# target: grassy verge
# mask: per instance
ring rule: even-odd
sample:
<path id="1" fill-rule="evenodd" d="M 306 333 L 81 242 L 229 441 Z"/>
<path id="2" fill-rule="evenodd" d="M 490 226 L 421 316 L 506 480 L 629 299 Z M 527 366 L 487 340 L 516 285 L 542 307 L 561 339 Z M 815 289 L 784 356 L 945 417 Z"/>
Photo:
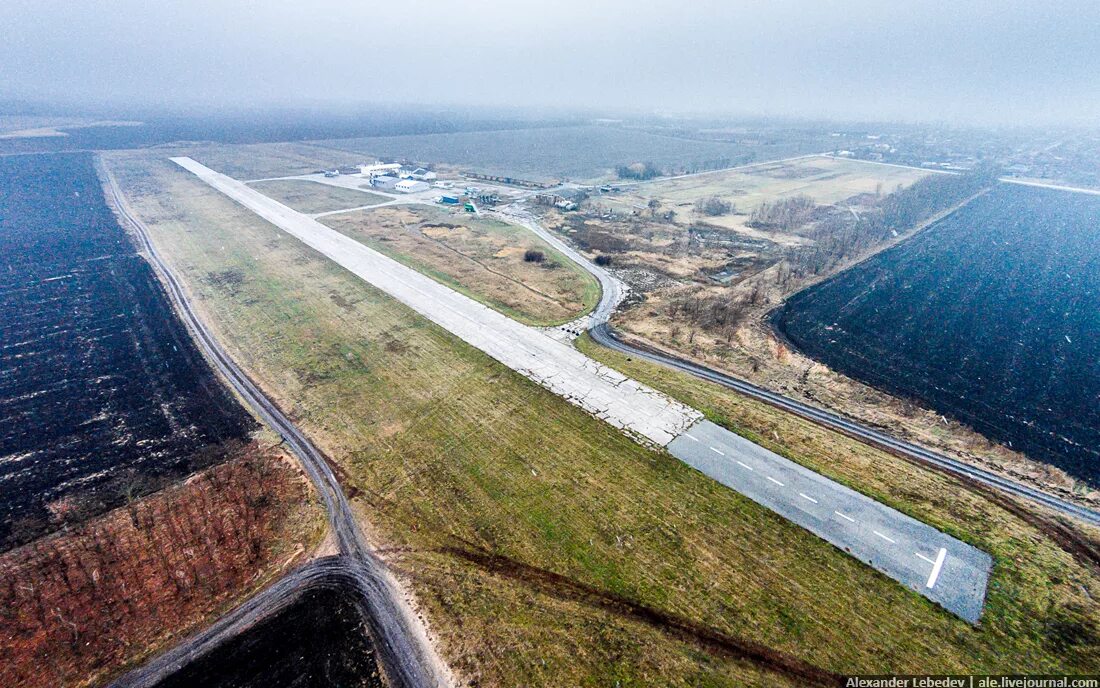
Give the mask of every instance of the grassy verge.
<path id="1" fill-rule="evenodd" d="M 327 185 L 321 182 L 306 180 L 274 180 L 270 181 L 253 182 L 250 186 L 262 193 L 300 212 L 311 214 L 382 203 L 391 199 L 374 193 Z"/>
<path id="2" fill-rule="evenodd" d="M 850 482 L 911 503 L 909 510 L 992 552 L 997 558 L 986 619 L 975 629 L 802 530 L 671 458 L 632 443 L 615 430 L 497 364 L 162 160 L 120 152 L 108 158 L 155 239 L 174 263 L 227 348 L 341 466 L 372 535 L 417 595 L 447 660 L 481 685 L 766 685 L 803 683 L 759 659 L 722 651 L 701 638 L 713 636 L 758 644 L 784 656 L 835 672 L 1097 671 L 1099 582 L 1036 530 L 938 476 L 911 473 L 893 459 L 780 416 L 758 426 L 754 410 L 694 387 L 692 380 L 663 380 L 634 362 L 599 356 L 694 402 L 730 424 L 764 436 L 774 430 L 790 447 L 850 471 Z M 512 567 L 488 566 L 476 556 L 487 551 Z M 658 620 L 682 619 L 687 633 Z"/>
<path id="3" fill-rule="evenodd" d="M 679 372 L 603 348 L 586 335 L 577 340 L 579 350 L 704 412 L 708 418 L 759 444 L 993 554 L 995 562 L 983 627 L 993 629 L 1006 619 L 1029 620 L 1022 627 L 1037 635 L 1052 622 L 1061 628 L 1074 627 L 1073 635 L 1086 644 L 1098 642 L 1097 625 L 1089 620 L 1100 608 L 1090 596 L 1098 579 L 1036 529 L 952 477 L 919 466 L 771 406 Z M 1099 533 L 1083 525 L 1077 529 L 1084 537 L 1096 540 Z M 1076 572 L 1076 583 L 1063 579 L 1065 563 Z M 1088 652 L 1094 662 L 1100 657 L 1093 646 Z M 1045 594 L 1036 597 L 1035 591 L 1045 587 Z M 1062 585 L 1046 588 L 1051 581 Z"/>
<path id="4" fill-rule="evenodd" d="M 325 217 L 323 223 L 464 294 L 521 322 L 538 326 L 558 325 L 576 319 L 593 308 L 600 297 L 599 285 L 592 276 L 535 235 L 522 228 L 497 220 L 427 206 L 401 206 L 360 211 Z M 525 261 L 526 251 L 542 253 L 542 261 Z"/>

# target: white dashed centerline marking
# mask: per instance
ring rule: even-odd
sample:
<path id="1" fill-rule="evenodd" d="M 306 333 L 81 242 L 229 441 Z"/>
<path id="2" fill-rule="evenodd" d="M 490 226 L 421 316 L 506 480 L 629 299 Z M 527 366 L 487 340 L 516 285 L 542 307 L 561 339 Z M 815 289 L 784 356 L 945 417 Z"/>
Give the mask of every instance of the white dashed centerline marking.
<path id="1" fill-rule="evenodd" d="M 849 521 L 849 522 L 856 523 L 855 519 L 854 519 L 849 516 L 838 511 L 834 511 L 835 514 Z"/>
<path id="2" fill-rule="evenodd" d="M 724 452 L 721 451 L 713 447 L 710 447 L 711 450 L 716 453 L 720 455 L 725 456 Z"/>
<path id="3" fill-rule="evenodd" d="M 919 558 L 928 563 L 931 564 L 935 565 L 935 561 L 925 556 L 918 552 L 915 552 L 915 555 Z"/>
<path id="4" fill-rule="evenodd" d="M 695 437 L 688 433 L 684 433 L 684 436 L 693 441 L 698 442 L 699 440 Z"/>
<path id="5" fill-rule="evenodd" d="M 766 476 L 768 480 L 780 486 L 784 486 L 785 485 L 781 482 L 770 476 Z"/>
<path id="6" fill-rule="evenodd" d="M 942 568 L 946 555 L 946 549 L 942 547 L 939 551 L 931 573 L 926 585 L 930 590 L 935 585 Z"/>
<path id="7" fill-rule="evenodd" d="M 897 543 L 895 540 L 877 531 L 872 531 L 875 535 L 893 544 Z"/>
<path id="8" fill-rule="evenodd" d="M 744 468 L 750 471 L 751 471 L 755 470 L 750 466 L 738 460 L 737 463 Z"/>
<path id="9" fill-rule="evenodd" d="M 800 492 L 799 496 L 813 503 L 817 504 L 818 500 L 805 494 Z"/>

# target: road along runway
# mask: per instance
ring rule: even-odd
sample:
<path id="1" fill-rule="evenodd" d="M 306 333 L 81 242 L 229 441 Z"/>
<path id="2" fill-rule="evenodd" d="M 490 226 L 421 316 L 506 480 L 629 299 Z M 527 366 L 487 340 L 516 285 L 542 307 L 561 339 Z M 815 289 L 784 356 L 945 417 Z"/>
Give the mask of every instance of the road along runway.
<path id="1" fill-rule="evenodd" d="M 897 438 L 890 434 L 837 414 L 777 393 L 736 377 L 653 348 L 633 343 L 622 338 L 606 322 L 593 325 L 589 332 L 593 340 L 604 347 L 686 373 L 771 405 L 876 447 L 1001 492 L 1029 500 L 1048 508 L 1082 520 L 1093 525 L 1100 525 L 1100 513 L 1083 506 L 926 448 Z"/>
<path id="2" fill-rule="evenodd" d="M 100 164 L 105 193 L 120 220 L 132 228 L 138 243 L 161 280 L 173 304 L 210 363 L 268 426 L 277 431 L 298 459 L 320 495 L 341 555 L 324 567 L 303 567 L 313 573 L 294 572 L 256 597 L 243 604 L 212 627 L 184 639 L 177 646 L 119 678 L 112 686 L 120 688 L 151 688 L 172 671 L 292 603 L 304 591 L 307 583 L 318 583 L 316 576 L 336 571 L 326 582 L 337 586 L 350 581 L 359 596 L 360 613 L 370 629 L 372 639 L 390 684 L 402 688 L 426 688 L 452 685 L 448 671 L 434 651 L 422 625 L 403 602 L 395 581 L 381 560 L 367 547 L 341 486 L 319 450 L 233 361 L 188 301 L 185 289 L 156 249 L 143 222 L 132 211 L 113 174 Z"/>
<path id="3" fill-rule="evenodd" d="M 498 361 L 645 443 L 667 448 L 677 458 L 801 526 L 972 623 L 980 618 L 992 560 L 987 554 L 756 445 L 727 430 L 703 420 L 702 414 L 585 356 L 572 347 L 497 312 L 256 191 L 245 184 L 214 171 L 187 157 L 171 159 L 217 190 Z"/>

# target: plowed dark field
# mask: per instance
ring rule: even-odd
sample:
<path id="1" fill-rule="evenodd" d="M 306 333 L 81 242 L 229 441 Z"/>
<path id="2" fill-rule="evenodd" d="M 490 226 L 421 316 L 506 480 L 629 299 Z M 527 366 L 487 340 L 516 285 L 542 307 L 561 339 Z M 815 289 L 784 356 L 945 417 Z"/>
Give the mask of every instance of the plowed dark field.
<path id="1" fill-rule="evenodd" d="M 0 157 L 0 550 L 71 522 L 90 516 L 221 460 L 252 428 L 254 423 L 213 374 L 175 316 L 154 274 L 106 206 L 90 154 Z"/>
<path id="2" fill-rule="evenodd" d="M 908 241 L 791 298 L 774 319 L 775 326 L 798 348 L 840 372 L 900 395 L 909 396 L 1035 458 L 1061 468 L 1095 486 L 1100 486 L 1100 196 L 1002 184 Z"/>
<path id="3" fill-rule="evenodd" d="M 308 592 L 298 601 L 275 616 L 264 621 L 209 653 L 190 663 L 157 684 L 157 688 L 189 688 L 195 686 L 211 688 L 381 688 L 385 685 L 379 673 L 367 631 L 352 599 L 338 591 L 323 589 Z"/>

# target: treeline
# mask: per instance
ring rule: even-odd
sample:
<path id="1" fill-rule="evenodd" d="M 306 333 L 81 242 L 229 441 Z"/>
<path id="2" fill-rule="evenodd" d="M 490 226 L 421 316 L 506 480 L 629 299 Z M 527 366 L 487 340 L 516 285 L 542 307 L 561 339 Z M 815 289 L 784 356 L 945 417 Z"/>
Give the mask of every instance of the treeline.
<path id="1" fill-rule="evenodd" d="M 934 216 L 956 205 L 997 181 L 997 171 L 990 168 L 983 168 L 970 173 L 957 175 L 931 175 L 884 197 L 871 208 L 857 214 L 838 210 L 821 219 L 812 230 L 813 245 L 791 248 L 785 257 L 789 272 L 786 281 L 824 274 L 846 261 L 856 257 L 884 241 L 903 233 Z"/>
<path id="2" fill-rule="evenodd" d="M 996 182 L 999 172 L 995 167 L 982 168 L 966 174 L 954 175 L 931 175 L 885 197 L 879 205 L 882 211 L 880 228 L 887 231 L 907 229 L 932 216 L 955 205 Z"/>
<path id="3" fill-rule="evenodd" d="M 662 171 L 653 163 L 649 161 L 616 166 L 616 175 L 621 179 L 642 180 L 648 180 L 662 175 Z"/>
<path id="4" fill-rule="evenodd" d="M 672 175 L 693 174 L 701 172 L 725 169 L 748 164 L 754 161 L 757 156 L 753 153 L 749 153 L 734 157 L 730 157 L 668 165 L 663 169 L 651 161 L 622 164 L 615 167 L 617 176 L 621 179 L 638 180 L 646 180 L 665 175 Z"/>
<path id="5" fill-rule="evenodd" d="M 717 196 L 709 196 L 697 200 L 694 207 L 696 213 L 702 215 L 714 217 L 729 214 L 736 211 L 733 203 L 725 200 Z"/>
<path id="6" fill-rule="evenodd" d="M 708 160 L 690 162 L 665 170 L 669 174 L 673 175 L 686 174 L 693 174 L 701 172 L 719 170 L 750 164 L 756 160 L 756 154 L 751 152 L 733 157 L 725 157 Z"/>
<path id="7" fill-rule="evenodd" d="M 826 274 L 844 262 L 958 204 L 996 182 L 996 172 L 981 170 L 967 175 L 933 175 L 882 198 L 871 208 L 857 215 L 849 211 L 837 209 L 818 221 L 812 229 L 813 244 L 789 249 L 769 273 L 761 273 L 745 281 L 738 293 L 709 294 L 700 290 L 678 296 L 668 303 L 667 312 L 674 325 L 673 337 L 679 334 L 678 321 L 721 335 L 730 343 L 738 327 L 754 310 L 802 286 L 807 278 Z M 803 224 L 797 214 L 819 211 L 808 197 L 793 197 L 769 204 L 764 210 L 758 209 L 759 219 L 780 227 L 785 221 L 796 227 Z"/>

